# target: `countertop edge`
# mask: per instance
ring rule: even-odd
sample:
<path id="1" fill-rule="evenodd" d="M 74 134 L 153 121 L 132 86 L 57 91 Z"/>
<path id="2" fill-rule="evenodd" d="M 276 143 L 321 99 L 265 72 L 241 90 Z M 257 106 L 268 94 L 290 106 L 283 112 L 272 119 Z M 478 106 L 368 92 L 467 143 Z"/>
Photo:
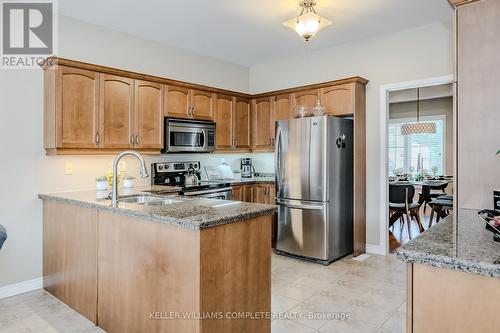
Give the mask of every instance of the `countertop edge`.
<path id="1" fill-rule="evenodd" d="M 131 217 L 141 218 L 148 221 L 176 226 L 192 230 L 202 230 L 238 222 L 253 218 L 269 215 L 273 213 L 277 210 L 277 207 L 273 205 L 266 205 L 261 208 L 253 211 L 235 214 L 231 214 L 226 217 L 206 221 L 196 225 L 190 222 L 187 222 L 182 219 L 165 216 L 160 216 L 142 211 L 138 211 L 125 208 L 120 208 L 83 201 L 74 199 L 58 197 L 59 196 L 48 194 L 38 194 L 38 197 L 43 200 L 48 200 L 55 201 L 87 208 L 93 208 L 108 211 L 120 215 Z"/>
<path id="2" fill-rule="evenodd" d="M 422 264 L 439 268 L 443 268 L 490 277 L 500 278 L 500 269 L 498 265 L 483 263 L 485 262 L 476 262 L 469 260 L 452 258 L 448 256 L 442 256 L 433 254 L 402 249 L 398 249 L 396 252 L 396 256 L 401 260 L 405 262 Z"/>

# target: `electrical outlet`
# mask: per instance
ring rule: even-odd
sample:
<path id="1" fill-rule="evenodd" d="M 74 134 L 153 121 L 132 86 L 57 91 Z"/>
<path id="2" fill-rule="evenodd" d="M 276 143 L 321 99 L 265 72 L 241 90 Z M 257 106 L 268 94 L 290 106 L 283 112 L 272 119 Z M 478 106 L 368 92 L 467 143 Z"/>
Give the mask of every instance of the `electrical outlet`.
<path id="1" fill-rule="evenodd" d="M 126 162 L 124 161 L 120 161 L 118 164 L 118 170 L 121 172 L 125 172 L 126 170 Z"/>
<path id="2" fill-rule="evenodd" d="M 73 173 L 73 164 L 71 162 L 67 162 L 65 166 L 65 174 L 68 175 L 72 175 Z"/>

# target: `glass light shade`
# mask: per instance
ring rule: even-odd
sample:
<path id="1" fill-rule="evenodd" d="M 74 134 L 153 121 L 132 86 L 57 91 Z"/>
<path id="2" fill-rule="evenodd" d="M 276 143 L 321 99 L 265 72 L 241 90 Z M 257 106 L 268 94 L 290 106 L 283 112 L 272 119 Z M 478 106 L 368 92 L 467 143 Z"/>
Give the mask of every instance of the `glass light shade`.
<path id="1" fill-rule="evenodd" d="M 302 37 L 307 41 L 314 36 L 315 36 L 318 31 L 331 24 L 332 22 L 314 13 L 310 12 L 289 20 L 283 23 L 283 25 L 294 30 Z"/>
<path id="2" fill-rule="evenodd" d="M 436 132 L 436 124 L 434 123 L 418 122 L 420 123 L 411 123 L 403 124 L 401 127 L 401 135 L 420 134 L 435 134 Z"/>

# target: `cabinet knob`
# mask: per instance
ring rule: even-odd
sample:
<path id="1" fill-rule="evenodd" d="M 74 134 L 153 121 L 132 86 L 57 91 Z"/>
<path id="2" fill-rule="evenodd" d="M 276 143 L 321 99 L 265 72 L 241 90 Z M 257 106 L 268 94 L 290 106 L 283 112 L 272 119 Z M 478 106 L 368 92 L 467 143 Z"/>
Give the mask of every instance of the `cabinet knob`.
<path id="1" fill-rule="evenodd" d="M 130 142 L 133 146 L 134 144 L 134 135 L 131 135 Z"/>
<path id="2" fill-rule="evenodd" d="M 135 140 L 135 144 L 139 144 L 139 135 L 136 135 Z"/>
<path id="3" fill-rule="evenodd" d="M 99 132 L 96 132 L 96 134 L 95 138 L 96 144 L 99 144 L 100 137 L 99 136 Z"/>

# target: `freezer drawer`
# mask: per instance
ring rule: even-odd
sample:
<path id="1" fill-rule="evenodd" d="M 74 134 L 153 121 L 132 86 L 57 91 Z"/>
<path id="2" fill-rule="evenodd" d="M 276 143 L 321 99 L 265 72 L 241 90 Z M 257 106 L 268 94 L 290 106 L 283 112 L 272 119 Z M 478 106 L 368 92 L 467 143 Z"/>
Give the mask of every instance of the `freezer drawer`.
<path id="1" fill-rule="evenodd" d="M 278 236 L 276 250 L 313 259 L 325 260 L 329 260 L 329 250 L 328 237 L 329 233 L 328 216 L 328 202 L 315 202 L 295 200 L 279 199 L 277 201 L 279 207 L 278 212 Z"/>

